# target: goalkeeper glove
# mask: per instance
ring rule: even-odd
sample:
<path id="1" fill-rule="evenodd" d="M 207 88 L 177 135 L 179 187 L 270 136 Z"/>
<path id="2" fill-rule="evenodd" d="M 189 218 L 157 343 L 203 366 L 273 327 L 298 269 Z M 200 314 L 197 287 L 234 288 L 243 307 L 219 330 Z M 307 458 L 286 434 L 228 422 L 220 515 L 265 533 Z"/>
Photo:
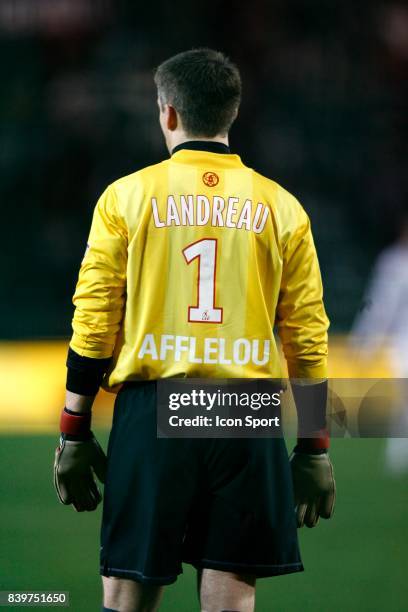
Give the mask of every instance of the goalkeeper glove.
<path id="1" fill-rule="evenodd" d="M 55 453 L 54 472 L 54 484 L 59 500 L 66 505 L 72 504 L 78 512 L 95 510 L 103 497 L 96 483 L 94 475 L 98 477 L 101 482 L 105 481 L 106 465 L 106 456 L 90 429 L 91 414 L 75 414 L 65 408 L 61 416 L 61 434 L 60 443 Z"/>
<path id="2" fill-rule="evenodd" d="M 296 508 L 297 526 L 302 527 L 305 523 L 307 527 L 314 527 L 317 523 L 320 516 L 326 519 L 330 518 L 334 512 L 335 494 L 335 483 L 333 471 L 333 467 L 327 452 L 323 452 L 319 454 L 314 453 L 296 452 L 296 448 L 291 457 L 291 467 Z"/>

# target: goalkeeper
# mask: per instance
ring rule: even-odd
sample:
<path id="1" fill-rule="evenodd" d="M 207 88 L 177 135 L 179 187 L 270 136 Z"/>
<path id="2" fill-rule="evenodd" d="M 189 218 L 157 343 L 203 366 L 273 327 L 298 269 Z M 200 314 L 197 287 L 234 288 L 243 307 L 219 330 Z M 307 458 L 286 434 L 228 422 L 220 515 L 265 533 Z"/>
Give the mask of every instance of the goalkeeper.
<path id="1" fill-rule="evenodd" d="M 176 580 L 185 561 L 197 569 L 200 608 L 208 612 L 254 611 L 256 579 L 303 571 L 297 540 L 297 526 L 314 527 L 320 517 L 329 518 L 333 511 L 335 490 L 325 419 L 327 391 L 327 318 L 323 303 L 321 278 L 309 220 L 300 203 L 279 185 L 247 166 L 229 147 L 228 132 L 237 115 L 241 97 L 241 82 L 238 68 L 220 52 L 202 48 L 173 56 L 156 70 L 159 121 L 171 157 L 118 180 L 107 188 L 97 203 L 74 297 L 73 335 L 69 346 L 66 404 L 61 416 L 61 439 L 55 455 L 54 478 L 59 500 L 81 512 L 95 510 L 102 497 L 96 478 L 105 483 L 101 540 L 100 567 L 104 592 L 103 610 L 126 612 L 157 611 L 164 586 Z M 273 331 L 275 323 L 280 336 L 299 411 L 299 439 L 290 463 L 283 439 L 158 439 L 156 433 L 156 380 L 167 377 L 238 378 L 281 378 L 283 374 Z M 91 410 L 99 386 L 117 393 L 107 458 L 91 432 Z M 313 420 L 306 419 L 308 405 L 313 407 Z"/>

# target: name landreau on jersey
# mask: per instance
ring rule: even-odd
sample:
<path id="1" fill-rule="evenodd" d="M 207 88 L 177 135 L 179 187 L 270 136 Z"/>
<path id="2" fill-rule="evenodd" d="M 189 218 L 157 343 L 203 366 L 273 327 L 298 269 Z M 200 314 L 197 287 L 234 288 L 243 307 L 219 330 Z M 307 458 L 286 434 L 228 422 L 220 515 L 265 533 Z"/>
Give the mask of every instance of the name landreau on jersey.
<path id="1" fill-rule="evenodd" d="M 204 195 L 182 195 L 178 196 L 168 195 L 164 212 L 160 212 L 156 196 L 151 198 L 152 213 L 155 226 L 159 228 L 174 226 L 202 226 L 207 225 L 252 231 L 258 234 L 264 230 L 269 214 L 269 207 L 261 203 L 254 204 L 252 200 L 246 198 L 239 208 L 240 198 L 236 197 L 224 198 L 220 196 L 214 196 L 210 198 Z"/>

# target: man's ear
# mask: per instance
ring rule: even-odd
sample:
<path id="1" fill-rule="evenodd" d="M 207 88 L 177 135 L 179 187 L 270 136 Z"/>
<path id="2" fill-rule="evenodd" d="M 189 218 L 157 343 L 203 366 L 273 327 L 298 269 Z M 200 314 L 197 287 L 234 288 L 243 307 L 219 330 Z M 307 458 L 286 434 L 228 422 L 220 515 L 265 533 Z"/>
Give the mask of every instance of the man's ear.
<path id="1" fill-rule="evenodd" d="M 171 131 L 175 131 L 177 129 L 178 125 L 179 122 L 177 113 L 174 107 L 170 105 L 167 105 L 166 111 L 167 110 L 166 124 L 167 128 Z"/>

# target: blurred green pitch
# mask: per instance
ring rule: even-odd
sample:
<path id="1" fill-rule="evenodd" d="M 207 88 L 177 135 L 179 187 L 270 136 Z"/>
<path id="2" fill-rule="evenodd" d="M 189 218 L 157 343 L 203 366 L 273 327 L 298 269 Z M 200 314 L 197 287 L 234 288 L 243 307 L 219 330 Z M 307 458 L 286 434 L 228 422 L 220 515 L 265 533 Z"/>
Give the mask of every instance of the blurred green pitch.
<path id="1" fill-rule="evenodd" d="M 382 465 L 385 440 L 333 440 L 332 457 L 335 465 L 338 489 L 338 501 L 333 521 L 321 521 L 317 529 L 300 531 L 302 555 L 306 569 L 305 573 L 258 581 L 256 612 L 317 612 L 374 611 L 401 612 L 408 609 L 407 547 L 408 543 L 408 477 L 391 478 L 386 475 Z M 52 485 L 52 459 L 57 440 L 55 436 L 20 436 L 0 435 L 0 590 L 62 590 L 70 592 L 70 609 L 76 612 L 100 611 L 101 590 L 98 565 L 100 511 L 88 514 L 78 514 L 58 503 Z M 162 612 L 194 612 L 199 610 L 195 593 L 195 575 L 192 569 L 187 566 L 176 584 L 167 588 L 161 608 Z M 97 436 L 106 447 L 107 431 L 99 431 Z"/>

